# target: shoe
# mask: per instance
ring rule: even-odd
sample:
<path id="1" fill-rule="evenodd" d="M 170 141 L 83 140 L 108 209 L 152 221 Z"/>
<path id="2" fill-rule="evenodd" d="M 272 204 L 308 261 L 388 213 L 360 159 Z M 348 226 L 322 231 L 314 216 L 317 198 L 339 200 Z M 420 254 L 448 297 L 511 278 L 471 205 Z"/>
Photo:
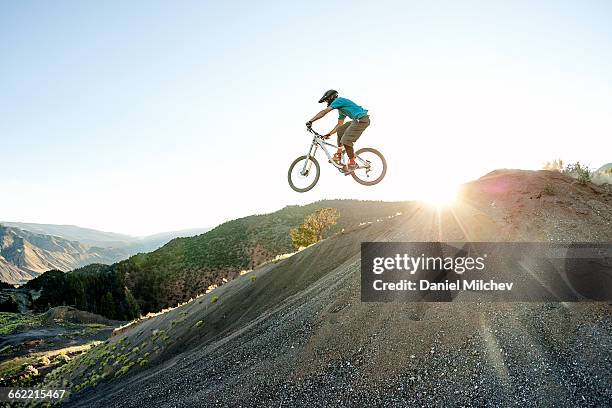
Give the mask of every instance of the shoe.
<path id="1" fill-rule="evenodd" d="M 332 160 L 337 164 L 342 164 L 342 153 L 341 153 L 338 152 L 333 155 Z"/>
<path id="2" fill-rule="evenodd" d="M 351 173 L 358 168 L 357 164 L 355 163 L 347 163 L 349 164 L 345 165 L 343 170 L 346 176 L 347 175 Z"/>

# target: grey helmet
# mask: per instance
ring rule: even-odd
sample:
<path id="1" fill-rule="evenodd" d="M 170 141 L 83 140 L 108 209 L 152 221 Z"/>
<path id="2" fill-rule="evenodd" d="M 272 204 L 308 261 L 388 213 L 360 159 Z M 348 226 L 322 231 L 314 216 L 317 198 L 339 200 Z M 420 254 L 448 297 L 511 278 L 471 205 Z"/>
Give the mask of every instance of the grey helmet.
<path id="1" fill-rule="evenodd" d="M 338 92 L 335 90 L 331 89 L 327 91 L 326 91 L 319 101 L 318 102 L 320 103 L 327 102 L 328 107 L 330 105 L 332 101 L 338 97 Z"/>

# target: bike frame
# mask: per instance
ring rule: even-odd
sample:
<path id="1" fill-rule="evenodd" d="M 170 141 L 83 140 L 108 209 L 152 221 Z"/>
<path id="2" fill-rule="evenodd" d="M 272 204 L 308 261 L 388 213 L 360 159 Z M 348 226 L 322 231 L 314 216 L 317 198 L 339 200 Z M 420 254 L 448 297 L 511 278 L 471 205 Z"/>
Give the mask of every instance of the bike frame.
<path id="1" fill-rule="evenodd" d="M 310 146 L 306 155 L 306 160 L 302 169 L 301 174 L 304 175 L 310 170 L 311 163 L 310 158 L 315 156 L 316 152 L 319 147 L 323 150 L 327 157 L 329 162 L 335 167 L 341 169 L 345 166 L 336 164 L 332 159 L 332 156 L 326 148 L 326 145 L 337 149 L 338 146 L 325 141 L 322 135 L 319 134 L 311 128 L 309 128 L 308 131 L 314 134 L 312 142 Z"/>
<path id="2" fill-rule="evenodd" d="M 329 163 L 330 163 L 339 170 L 343 171 L 345 165 L 340 165 L 336 163 L 333 159 L 333 155 L 327 150 L 326 146 L 330 146 L 337 150 L 338 146 L 325 141 L 324 137 L 311 128 L 309 128 L 308 131 L 314 134 L 313 139 L 311 144 L 306 155 L 306 160 L 300 173 L 303 177 L 309 172 L 312 164 L 310 158 L 315 156 L 317 149 L 320 147 L 326 155 Z M 364 160 L 356 156 L 357 160 L 363 164 L 361 165 L 358 164 L 358 168 L 366 168 L 368 173 L 369 171 L 370 163 L 366 160 Z"/>

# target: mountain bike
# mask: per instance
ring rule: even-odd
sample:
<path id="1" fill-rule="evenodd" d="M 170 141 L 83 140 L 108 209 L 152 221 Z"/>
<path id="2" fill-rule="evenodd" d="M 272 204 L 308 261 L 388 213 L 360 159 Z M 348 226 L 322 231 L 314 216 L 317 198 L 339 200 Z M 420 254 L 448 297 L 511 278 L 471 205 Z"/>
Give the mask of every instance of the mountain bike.
<path id="1" fill-rule="evenodd" d="M 361 148 L 355 152 L 355 161 L 358 167 L 354 170 L 349 172 L 345 170 L 345 162 L 346 152 L 343 152 L 341 162 L 337 163 L 332 159 L 333 155 L 328 151 L 327 146 L 337 149 L 337 146 L 326 141 L 325 137 L 316 132 L 312 128 L 308 128 L 308 131 L 313 134 L 313 139 L 307 154 L 299 157 L 293 161 L 289 168 L 288 175 L 288 181 L 291 188 L 297 192 L 306 192 L 312 189 L 318 181 L 320 176 L 320 166 L 314 155 L 320 147 L 326 155 L 329 163 L 345 175 L 351 175 L 354 180 L 359 183 L 366 186 L 371 186 L 379 183 L 385 176 L 387 169 L 387 164 L 385 158 L 378 150 L 371 148 Z"/>

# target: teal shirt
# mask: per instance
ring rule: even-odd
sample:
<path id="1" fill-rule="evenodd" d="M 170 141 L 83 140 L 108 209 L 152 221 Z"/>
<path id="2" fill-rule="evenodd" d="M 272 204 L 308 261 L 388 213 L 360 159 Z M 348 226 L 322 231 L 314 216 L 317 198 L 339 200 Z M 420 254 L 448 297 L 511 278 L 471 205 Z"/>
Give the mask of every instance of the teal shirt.
<path id="1" fill-rule="evenodd" d="M 329 106 L 334 109 L 338 109 L 339 115 L 339 120 L 344 120 L 347 116 L 351 119 L 355 120 L 367 115 L 368 111 L 350 100 L 345 98 L 337 97 Z"/>

